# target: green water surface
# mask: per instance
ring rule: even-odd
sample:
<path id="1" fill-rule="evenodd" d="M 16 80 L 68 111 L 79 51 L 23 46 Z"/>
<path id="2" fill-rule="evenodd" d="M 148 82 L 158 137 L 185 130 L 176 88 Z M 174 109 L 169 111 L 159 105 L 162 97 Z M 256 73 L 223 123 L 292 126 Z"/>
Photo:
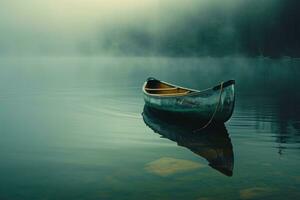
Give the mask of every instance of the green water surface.
<path id="1" fill-rule="evenodd" d="M 202 200 L 219 199 L 300 199 L 300 116 L 300 89 L 300 60 L 286 59 L 206 58 L 197 59 L 193 58 L 0 58 L 0 200 L 105 199 L 196 199 Z M 166 138 L 162 138 L 145 124 L 141 115 L 144 105 L 141 88 L 144 81 L 149 76 L 195 89 L 204 89 L 227 79 L 236 79 L 236 105 L 232 118 L 226 124 L 233 151 L 234 161 L 233 175 L 229 177 L 210 167 L 206 159 Z M 149 164 L 167 158 L 190 161 L 200 167 L 193 169 L 175 170 L 165 176 L 147 168 Z"/>

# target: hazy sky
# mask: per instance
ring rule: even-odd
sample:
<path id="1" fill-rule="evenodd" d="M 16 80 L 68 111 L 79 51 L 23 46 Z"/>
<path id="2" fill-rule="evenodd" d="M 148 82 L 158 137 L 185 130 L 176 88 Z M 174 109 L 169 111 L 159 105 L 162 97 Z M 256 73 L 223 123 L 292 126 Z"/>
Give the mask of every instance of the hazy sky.
<path id="1" fill-rule="evenodd" d="M 183 20 L 189 16 L 212 16 L 208 7 L 220 7 L 222 11 L 226 11 L 229 15 L 239 5 L 244 2 L 252 2 L 249 0 L 148 0 L 1 0 L 0 7 L 0 55 L 20 55 L 55 54 L 59 55 L 68 54 L 73 54 L 78 51 L 78 47 L 82 42 L 97 43 L 102 33 L 106 34 L 110 31 L 120 27 L 134 27 L 138 26 L 146 32 L 153 34 L 176 28 L 177 24 L 184 23 L 188 23 Z M 273 4 L 283 0 L 265 0 L 260 4 Z M 203 17 L 204 20 L 209 21 L 211 20 Z M 201 20 L 201 17 L 197 17 L 197 20 Z M 194 23 L 188 26 L 193 27 Z"/>
<path id="2" fill-rule="evenodd" d="M 100 28 L 107 24 L 131 20 L 143 16 L 143 13 L 153 11 L 157 5 L 157 0 L 23 0 L 1 0 L 0 13 L 0 27 L 1 31 L 0 40 L 0 49 L 5 53 L 21 54 L 30 52 L 43 51 L 52 51 L 57 48 L 61 50 L 62 47 L 69 51 L 73 48 L 77 40 L 84 37 L 88 37 Z"/>
<path id="3" fill-rule="evenodd" d="M 217 2 L 220 0 L 187 0 L 183 1 L 165 0 L 20 0 L 1 0 L 0 13 L 0 26 L 1 30 L 0 41 L 0 52 L 7 53 L 20 54 L 39 51 L 47 52 L 47 49 L 52 52 L 55 48 L 62 50 L 62 48 L 69 52 L 76 44 L 76 40 L 83 38 L 92 37 L 100 32 L 108 26 L 118 26 L 118 24 L 134 23 L 136 21 L 153 21 L 158 22 L 169 15 L 169 18 L 183 15 L 189 11 L 194 9 L 195 4 L 205 4 L 208 2 Z"/>

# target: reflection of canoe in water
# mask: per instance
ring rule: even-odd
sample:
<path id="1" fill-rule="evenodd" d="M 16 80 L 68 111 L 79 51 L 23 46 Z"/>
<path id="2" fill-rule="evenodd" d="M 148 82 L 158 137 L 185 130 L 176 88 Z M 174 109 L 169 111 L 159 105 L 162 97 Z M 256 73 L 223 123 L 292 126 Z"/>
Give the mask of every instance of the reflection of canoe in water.
<path id="1" fill-rule="evenodd" d="M 145 123 L 155 132 L 166 138 L 167 138 L 175 142 L 179 145 L 187 148 L 196 154 L 204 158 L 208 161 L 210 166 L 215 169 L 228 176 L 232 176 L 234 163 L 234 158 L 232 146 L 231 141 L 228 135 L 226 128 L 223 124 L 212 126 L 206 129 L 199 131 L 196 130 L 202 125 L 194 121 L 186 121 L 175 116 L 170 116 L 166 117 L 161 111 L 154 110 L 146 106 L 144 107 L 143 118 Z"/>
<path id="2" fill-rule="evenodd" d="M 209 120 L 213 117 L 214 121 L 222 122 L 226 122 L 231 116 L 233 112 L 235 99 L 234 87 L 235 81 L 233 80 L 228 81 L 214 87 L 201 91 L 186 88 L 178 86 L 151 78 L 149 78 L 144 84 L 143 88 L 144 96 L 145 103 L 149 106 L 158 109 L 166 111 L 180 113 L 186 115 L 193 115 L 201 118 L 205 120 Z"/>

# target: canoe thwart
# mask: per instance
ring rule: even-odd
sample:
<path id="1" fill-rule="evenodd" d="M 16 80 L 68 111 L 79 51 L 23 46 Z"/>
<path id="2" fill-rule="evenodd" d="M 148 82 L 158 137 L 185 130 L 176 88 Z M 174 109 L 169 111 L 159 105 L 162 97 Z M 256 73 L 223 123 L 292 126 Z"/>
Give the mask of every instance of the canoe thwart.
<path id="1" fill-rule="evenodd" d="M 179 88 L 174 88 L 176 87 L 172 88 L 145 88 L 145 90 L 150 91 L 154 91 L 167 90 L 176 90 Z"/>

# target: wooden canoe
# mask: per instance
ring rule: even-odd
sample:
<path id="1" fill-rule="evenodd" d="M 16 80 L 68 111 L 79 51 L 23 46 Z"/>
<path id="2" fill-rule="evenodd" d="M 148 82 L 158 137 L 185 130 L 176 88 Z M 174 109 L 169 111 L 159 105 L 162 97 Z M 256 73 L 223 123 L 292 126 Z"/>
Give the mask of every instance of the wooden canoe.
<path id="1" fill-rule="evenodd" d="M 210 127 L 204 130 L 198 131 L 203 126 L 197 121 L 184 120 L 187 118 L 178 118 L 172 115 L 166 115 L 158 110 L 154 110 L 148 107 L 149 106 L 145 106 L 142 114 L 145 124 L 161 136 L 177 143 L 178 146 L 182 146 L 187 148 L 196 154 L 206 159 L 211 167 L 228 176 L 232 176 L 233 172 L 234 164 L 234 158 L 233 147 L 228 133 L 224 123 L 220 123 Z"/>
<path id="2" fill-rule="evenodd" d="M 214 87 L 199 91 L 200 90 L 191 89 L 175 85 L 162 81 L 158 80 L 154 78 L 148 78 L 144 84 L 143 89 L 145 104 L 150 107 L 163 111 L 175 113 L 182 115 L 190 116 L 194 116 L 204 120 L 212 120 L 215 122 L 225 122 L 230 119 L 233 112 L 235 100 L 235 88 L 234 90 L 235 81 L 231 80 L 224 82 Z"/>

